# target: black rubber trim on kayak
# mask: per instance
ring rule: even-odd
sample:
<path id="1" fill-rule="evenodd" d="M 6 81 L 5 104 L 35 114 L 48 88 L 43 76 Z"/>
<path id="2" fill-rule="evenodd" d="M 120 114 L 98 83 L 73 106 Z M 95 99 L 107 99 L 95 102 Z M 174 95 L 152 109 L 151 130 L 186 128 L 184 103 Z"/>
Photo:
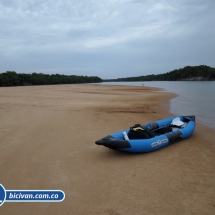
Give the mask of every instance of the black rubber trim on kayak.
<path id="1" fill-rule="evenodd" d="M 131 146 L 129 142 L 125 140 L 118 140 L 109 135 L 110 136 L 107 136 L 95 142 L 98 145 L 102 145 L 106 147 L 113 148 L 111 149 L 120 148 L 131 148 Z"/>
<path id="2" fill-rule="evenodd" d="M 182 116 L 185 120 L 185 122 L 194 121 L 195 123 L 195 116 L 193 115 L 191 116 Z"/>
<path id="3" fill-rule="evenodd" d="M 180 131 L 176 131 L 173 133 L 169 133 L 165 134 L 167 137 L 169 141 L 169 144 L 171 144 L 178 141 L 182 139 L 183 137 L 182 133 Z"/>

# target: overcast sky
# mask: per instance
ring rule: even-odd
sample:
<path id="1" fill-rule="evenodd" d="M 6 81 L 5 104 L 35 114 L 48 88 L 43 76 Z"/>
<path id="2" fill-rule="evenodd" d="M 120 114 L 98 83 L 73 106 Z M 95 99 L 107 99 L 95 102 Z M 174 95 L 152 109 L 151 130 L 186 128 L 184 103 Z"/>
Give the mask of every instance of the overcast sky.
<path id="1" fill-rule="evenodd" d="M 0 73 L 11 70 L 20 73 L 27 73 L 38 72 L 38 73 L 98 76 L 104 79 L 163 73 L 188 66 L 206 65 L 215 67 L 215 0 L 0 0 Z"/>

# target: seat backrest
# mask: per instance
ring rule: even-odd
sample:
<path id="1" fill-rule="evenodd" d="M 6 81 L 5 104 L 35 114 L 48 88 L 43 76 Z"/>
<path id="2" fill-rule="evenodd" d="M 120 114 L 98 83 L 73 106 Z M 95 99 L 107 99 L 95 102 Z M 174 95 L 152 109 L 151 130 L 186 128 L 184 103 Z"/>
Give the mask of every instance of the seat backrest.
<path id="1" fill-rule="evenodd" d="M 171 124 L 173 125 L 180 126 L 181 126 L 185 123 L 181 121 L 179 117 L 177 117 L 173 119 Z"/>
<path id="2" fill-rule="evenodd" d="M 147 130 L 139 124 L 135 124 L 135 126 L 131 127 L 128 133 L 129 140 L 130 139 L 149 139 L 157 135 L 155 132 L 150 130 L 151 131 Z"/>

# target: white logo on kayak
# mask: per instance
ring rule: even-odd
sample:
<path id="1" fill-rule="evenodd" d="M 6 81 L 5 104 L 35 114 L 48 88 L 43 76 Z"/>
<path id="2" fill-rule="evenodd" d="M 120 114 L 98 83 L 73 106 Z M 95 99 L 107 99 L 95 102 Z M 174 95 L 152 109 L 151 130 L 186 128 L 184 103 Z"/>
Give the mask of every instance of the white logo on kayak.
<path id="1" fill-rule="evenodd" d="M 168 139 L 162 139 L 164 140 L 159 140 L 155 142 L 154 142 L 150 145 L 153 147 L 155 147 L 168 142 Z"/>

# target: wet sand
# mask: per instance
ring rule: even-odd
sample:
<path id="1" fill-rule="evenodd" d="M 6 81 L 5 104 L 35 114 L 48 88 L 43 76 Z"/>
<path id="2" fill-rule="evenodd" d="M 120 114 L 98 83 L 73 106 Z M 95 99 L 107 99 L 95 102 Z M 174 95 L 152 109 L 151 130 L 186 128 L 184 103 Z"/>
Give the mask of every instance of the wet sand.
<path id="1" fill-rule="evenodd" d="M 41 189 L 45 190 L 54 189 L 65 191 L 65 200 L 58 203 L 11 203 L 5 202 L 0 209 L 0 214 L 77 214 L 111 214 L 115 215 L 136 214 L 215 214 L 215 153 L 214 130 L 205 126 L 198 124 L 192 136 L 187 139 L 152 153 L 140 154 L 132 154 L 115 151 L 104 147 L 95 145 L 95 141 L 108 134 L 125 129 L 137 123 L 144 123 L 172 116 L 169 112 L 169 102 L 175 95 L 158 91 L 152 88 L 144 87 L 95 85 L 81 84 L 81 85 L 36 86 L 22 87 L 0 88 L 0 183 L 8 190 Z"/>

